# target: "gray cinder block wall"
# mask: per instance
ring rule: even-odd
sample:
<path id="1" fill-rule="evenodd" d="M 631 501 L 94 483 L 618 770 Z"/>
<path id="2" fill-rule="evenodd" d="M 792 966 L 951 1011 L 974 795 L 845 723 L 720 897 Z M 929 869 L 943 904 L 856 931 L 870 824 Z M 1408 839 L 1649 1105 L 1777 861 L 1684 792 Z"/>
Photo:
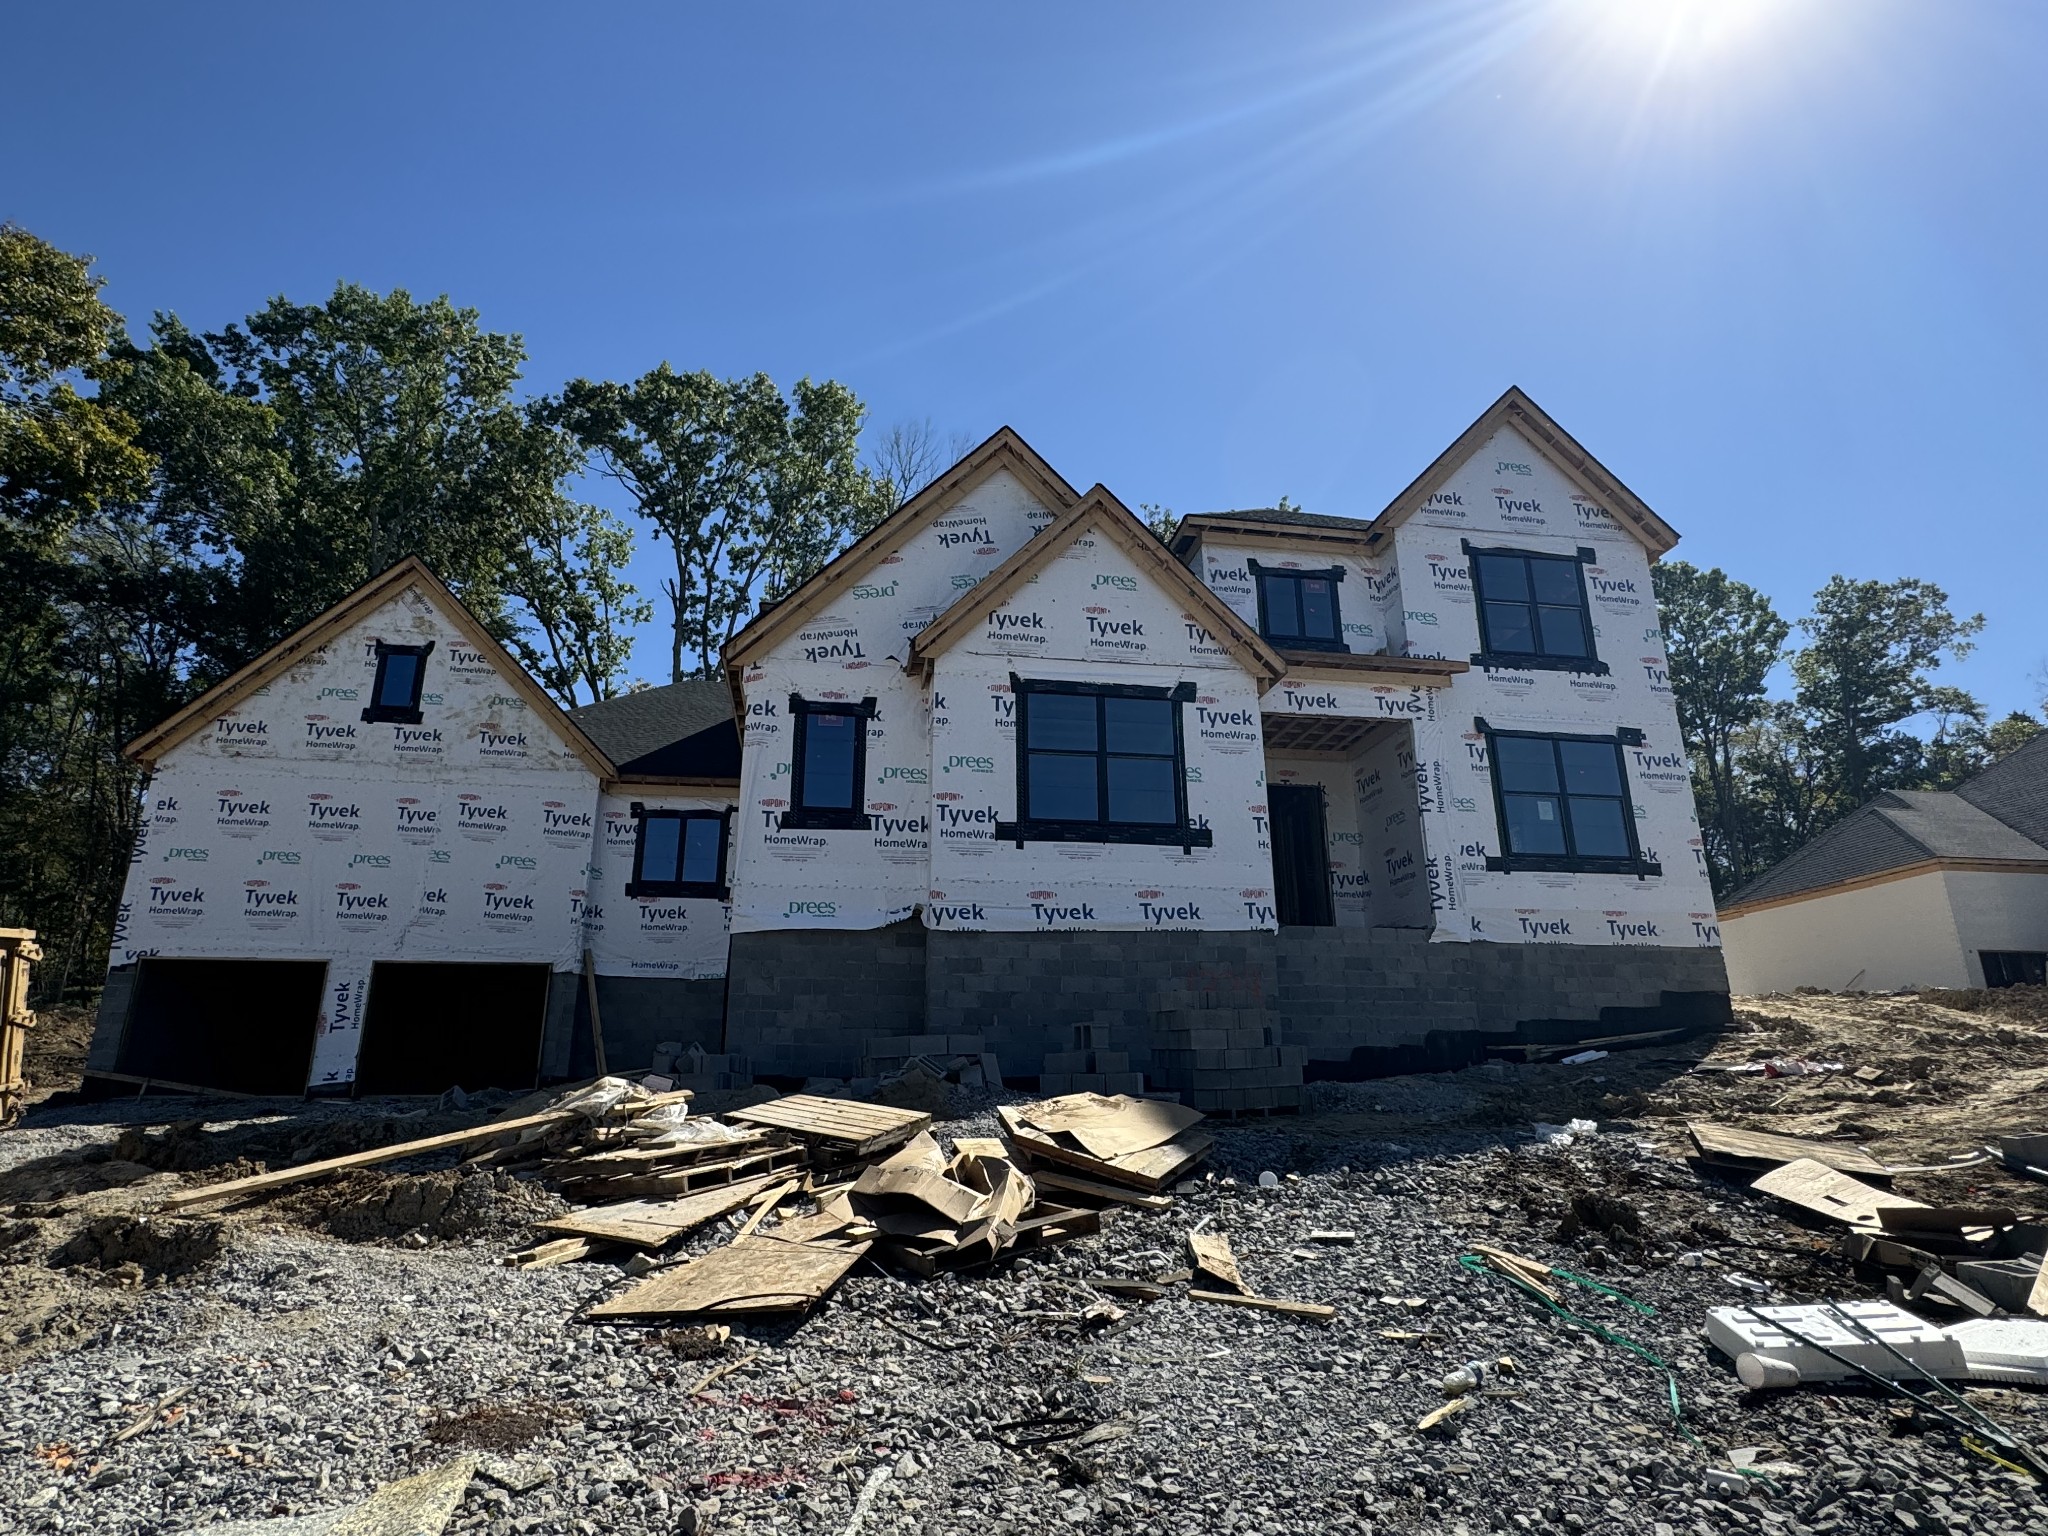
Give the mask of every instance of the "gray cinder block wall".
<path id="1" fill-rule="evenodd" d="M 722 1053 L 725 1017 L 726 979 L 688 980 L 658 977 L 597 976 L 598 1011 L 604 1030 L 607 1067 L 614 1073 L 642 1074 L 651 1063 L 657 1043 L 698 1044 L 708 1053 Z M 596 1065 L 586 982 L 579 972 L 556 972 L 551 979 L 542 1066 L 544 1077 L 578 1079 L 595 1075 Z"/>
<path id="2" fill-rule="evenodd" d="M 1132 1068 L 1149 1066 L 1153 1014 L 1210 993 L 1237 1006 L 1264 1004 L 1275 1042 L 1306 1054 L 1309 1079 L 1349 1079 L 1464 1066 L 1483 1058 L 1488 1043 L 1561 1040 L 1680 1027 L 1715 1028 L 1729 1018 L 1726 973 L 1719 950 L 1547 945 L 1431 944 L 1422 930 L 1291 928 L 1276 933 L 1142 932 L 991 933 L 932 930 L 909 923 L 871 932 L 805 931 L 734 936 L 725 1049 L 752 1056 L 757 1073 L 787 1076 L 853 1076 L 866 1037 L 920 1033 L 981 1035 L 1010 1078 L 1037 1076 L 1046 1058 L 1082 1049 L 1129 1053 Z"/>

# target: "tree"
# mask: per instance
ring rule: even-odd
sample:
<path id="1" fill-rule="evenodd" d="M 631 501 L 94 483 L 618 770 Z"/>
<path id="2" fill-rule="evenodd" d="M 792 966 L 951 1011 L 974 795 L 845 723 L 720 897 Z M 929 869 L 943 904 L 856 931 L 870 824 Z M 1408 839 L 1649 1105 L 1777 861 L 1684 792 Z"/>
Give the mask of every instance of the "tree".
<path id="1" fill-rule="evenodd" d="M 547 413 L 589 451 L 671 548 L 675 572 L 662 583 L 671 608 L 671 678 L 716 676 L 723 648 L 763 596 L 781 595 L 809 577 L 852 537 L 874 526 L 893 506 L 893 487 L 860 464 L 857 445 L 865 411 L 844 385 L 799 380 L 787 399 L 765 374 L 725 382 L 704 371 L 679 375 L 665 363 L 631 384 L 572 382 Z"/>
<path id="2" fill-rule="evenodd" d="M 508 586 L 518 597 L 531 624 L 513 633 L 509 644 L 521 662 L 565 708 L 614 696 L 620 689 L 632 645 L 631 627 L 649 621 L 654 610 L 620 575 L 632 556 L 632 532 L 604 509 L 560 496 L 553 498 L 514 555 Z"/>
<path id="3" fill-rule="evenodd" d="M 1178 525 L 1178 519 L 1171 509 L 1158 503 L 1144 502 L 1139 505 L 1139 511 L 1146 526 L 1161 543 L 1170 545 Z"/>
<path id="4" fill-rule="evenodd" d="M 1920 755 L 1920 744 L 1897 726 L 1941 706 L 1956 712 L 1958 690 L 1937 690 L 1928 675 L 1945 659 L 1967 656 L 1986 621 L 1981 614 L 1960 620 L 1949 612 L 1947 595 L 1937 586 L 1911 577 L 1887 583 L 1836 576 L 1815 596 L 1813 613 L 1798 624 L 1809 643 L 1794 653 L 1791 663 L 1797 705 L 1828 769 L 1827 791 L 1842 815 L 1866 802 L 1875 792 L 1909 778 Z"/>
<path id="5" fill-rule="evenodd" d="M 510 630 L 503 604 L 509 564 L 527 528 L 546 525 L 559 480 L 575 463 L 575 448 L 511 397 L 526 355 L 519 336 L 483 331 L 476 310 L 456 308 L 445 296 L 421 304 L 402 289 L 385 296 L 342 282 L 323 305 L 299 305 L 282 298 L 204 341 L 231 392 L 269 407 L 276 446 L 290 472 L 275 503 L 238 505 L 234 521 L 213 531 L 215 542 L 235 553 L 252 632 L 275 638 L 307 620 L 407 553 L 422 557 L 502 639 Z"/>
<path id="6" fill-rule="evenodd" d="M 1992 724 L 1985 733 L 1985 746 L 1990 761 L 1997 761 L 2042 734 L 2044 726 L 2041 721 L 2021 711 L 2014 711 Z"/>
<path id="7" fill-rule="evenodd" d="M 1710 870 L 1718 890 L 1731 889 L 1762 869 L 1737 759 L 1742 733 L 1765 719 L 1769 711 L 1767 679 L 1781 658 L 1791 628 L 1760 591 L 1732 579 L 1719 569 L 1702 570 L 1684 561 L 1667 561 L 1653 567 L 1653 580 L 1680 729 L 1690 761 Z"/>
<path id="8" fill-rule="evenodd" d="M 869 450 L 868 467 L 878 485 L 887 485 L 886 495 L 892 509 L 915 496 L 947 469 L 964 457 L 975 444 L 965 433 L 951 433 L 943 443 L 929 416 L 920 420 L 899 422 L 884 431 Z"/>

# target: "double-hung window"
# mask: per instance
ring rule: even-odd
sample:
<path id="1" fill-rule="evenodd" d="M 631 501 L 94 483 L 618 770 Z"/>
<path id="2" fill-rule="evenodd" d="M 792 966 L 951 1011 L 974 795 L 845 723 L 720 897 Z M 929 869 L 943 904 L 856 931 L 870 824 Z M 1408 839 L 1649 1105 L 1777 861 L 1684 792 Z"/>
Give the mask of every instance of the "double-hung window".
<path id="1" fill-rule="evenodd" d="M 1507 871 L 1556 871 L 1661 875 L 1661 866 L 1644 858 L 1638 842 L 1623 753 L 1624 745 L 1641 745 L 1641 732 L 1626 729 L 1609 735 L 1557 735 L 1495 730 L 1481 722 L 1492 770 L 1502 853 L 1487 860 L 1488 869 Z"/>
<path id="2" fill-rule="evenodd" d="M 1325 570 L 1303 570 L 1266 566 L 1253 559 L 1247 563 L 1257 583 L 1260 630 L 1263 637 L 1278 647 L 1345 651 L 1339 601 L 1339 586 L 1345 571 L 1341 566 Z"/>
<path id="3" fill-rule="evenodd" d="M 1596 552 L 1585 548 L 1570 556 L 1509 549 L 1477 548 L 1465 543 L 1478 610 L 1482 650 L 1471 658 L 1476 666 L 1581 671 L 1604 674 L 1610 670 L 1596 655 L 1583 571 Z"/>
<path id="4" fill-rule="evenodd" d="M 793 693 L 788 700 L 794 727 L 791 806 L 780 818 L 784 829 L 870 830 L 873 824 L 864 809 L 866 774 L 866 726 L 876 713 L 876 700 L 870 696 L 857 703 L 807 700 Z"/>
<path id="5" fill-rule="evenodd" d="M 998 841 L 1063 841 L 1212 847 L 1212 830 L 1188 825 L 1181 707 L 1195 697 L 1192 683 L 1171 688 L 1020 679 L 1012 674 L 1018 733 L 1018 819 L 995 826 Z"/>
<path id="6" fill-rule="evenodd" d="M 632 877 L 625 890 L 628 897 L 705 897 L 723 900 L 728 894 L 725 875 L 728 838 L 728 812 L 649 808 L 635 801 L 630 808 L 637 825 Z"/>
<path id="7" fill-rule="evenodd" d="M 418 646 L 392 645 L 379 641 L 376 645 L 377 662 L 372 687 L 372 702 L 362 710 L 362 721 L 413 724 L 421 723 L 421 703 L 426 662 L 435 645 L 430 641 Z"/>

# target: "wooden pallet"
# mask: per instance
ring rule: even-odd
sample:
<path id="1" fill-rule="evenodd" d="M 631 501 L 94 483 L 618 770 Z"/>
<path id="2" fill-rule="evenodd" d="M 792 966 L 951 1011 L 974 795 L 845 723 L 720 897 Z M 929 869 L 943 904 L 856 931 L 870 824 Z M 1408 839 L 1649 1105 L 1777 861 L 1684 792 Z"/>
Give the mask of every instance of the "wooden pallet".
<path id="1" fill-rule="evenodd" d="M 769 1174 L 804 1167 L 809 1155 L 801 1146 L 781 1146 L 736 1159 L 669 1170 L 657 1170 L 597 1180 L 564 1181 L 564 1192 L 579 1200 L 595 1203 L 615 1200 L 680 1196 Z"/>
<path id="2" fill-rule="evenodd" d="M 728 1112 L 723 1118 L 788 1132 L 836 1158 L 868 1158 L 907 1141 L 930 1126 L 930 1114 L 856 1101 L 799 1094 Z"/>
<path id="3" fill-rule="evenodd" d="M 600 1151 L 557 1163 L 548 1170 L 551 1177 L 570 1182 L 675 1170 L 730 1160 L 787 1144 L 766 1130 L 752 1129 L 736 1141 L 627 1146 Z"/>

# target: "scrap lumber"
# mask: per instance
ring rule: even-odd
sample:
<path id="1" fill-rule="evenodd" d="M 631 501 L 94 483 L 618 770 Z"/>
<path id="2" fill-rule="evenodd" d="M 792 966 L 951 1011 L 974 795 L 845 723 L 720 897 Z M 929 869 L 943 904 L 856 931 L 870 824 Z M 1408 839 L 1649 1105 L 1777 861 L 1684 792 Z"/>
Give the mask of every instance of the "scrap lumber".
<path id="1" fill-rule="evenodd" d="M 601 1249 L 602 1244 L 585 1237 L 563 1237 L 541 1243 L 508 1256 L 507 1264 L 520 1269 L 537 1269 L 582 1260 L 590 1257 Z"/>
<path id="2" fill-rule="evenodd" d="M 1154 1195 L 1206 1155 L 1214 1139 L 1194 1128 L 1202 1117 L 1198 1111 L 1162 1101 L 1082 1093 L 1022 1106 L 1000 1106 L 997 1112 L 1010 1148 L 1034 1166 L 1053 1163 L 1100 1182 L 1131 1186 Z"/>
<path id="3" fill-rule="evenodd" d="M 786 1198 L 800 1187 L 801 1179 L 786 1180 L 761 1194 L 754 1202 L 754 1210 L 735 1237 L 734 1242 L 743 1241 L 755 1233 L 769 1214 Z"/>
<path id="4" fill-rule="evenodd" d="M 234 1200 L 322 1177 L 328 1174 L 393 1162 L 424 1154 L 464 1146 L 503 1135 L 536 1128 L 560 1125 L 581 1117 L 579 1111 L 558 1109 L 539 1113 L 303 1164 L 296 1167 L 230 1180 L 171 1196 L 162 1206 L 167 1213 L 221 1200 Z"/>
<path id="5" fill-rule="evenodd" d="M 594 1200 L 680 1196 L 781 1172 L 804 1164 L 807 1155 L 802 1147 L 782 1146 L 730 1159 L 602 1179 L 562 1181 L 564 1189 L 579 1199 Z"/>
<path id="6" fill-rule="evenodd" d="M 1888 1209 L 1922 1209 L 1924 1203 L 1874 1188 L 1813 1159 L 1801 1158 L 1784 1164 L 1755 1180 L 1751 1188 L 1866 1233 L 1884 1231 L 1879 1212 Z"/>
<path id="7" fill-rule="evenodd" d="M 548 1171 L 550 1177 L 565 1182 L 589 1181 L 678 1168 L 727 1159 L 756 1150 L 771 1140 L 771 1133 L 751 1127 L 728 1140 L 693 1142 L 661 1142 L 596 1151 L 554 1164 Z"/>
<path id="8" fill-rule="evenodd" d="M 1884 1206 L 1876 1213 L 1880 1224 L 1886 1231 L 1966 1234 L 1973 1231 L 2009 1227 L 2018 1220 L 2016 1212 L 2008 1207 L 1962 1207 Z"/>
<path id="9" fill-rule="evenodd" d="M 797 1094 L 729 1112 L 725 1118 L 784 1131 L 841 1159 L 866 1159 L 906 1141 L 930 1127 L 931 1115 L 877 1104 L 802 1094 Z"/>
<path id="10" fill-rule="evenodd" d="M 1148 1301 L 1161 1299 L 1170 1294 L 1169 1286 L 1153 1281 L 1117 1277 L 1091 1276 L 1086 1283 L 1093 1288 L 1115 1294 Z"/>
<path id="11" fill-rule="evenodd" d="M 593 1307 L 585 1316 L 598 1321 L 717 1313 L 721 1315 L 806 1311 L 819 1300 L 869 1251 L 866 1243 L 844 1248 L 782 1242 L 756 1235 L 650 1277 L 621 1296 Z"/>
<path id="12" fill-rule="evenodd" d="M 1033 1171 L 1032 1178 L 1038 1185 L 1064 1192 L 1127 1205 L 1150 1212 L 1157 1213 L 1170 1209 L 1174 1203 L 1171 1197 L 1148 1194 L 1072 1174 L 1060 1169 L 1040 1167 Z"/>
<path id="13" fill-rule="evenodd" d="M 1102 1212 L 1053 1206 L 1042 1202 L 1017 1223 L 1005 1253 L 1029 1251 L 1099 1231 Z M 959 1248 L 932 1252 L 907 1247 L 896 1249 L 892 1256 L 901 1266 L 926 1279 L 989 1261 L 970 1244 Z"/>
<path id="14" fill-rule="evenodd" d="M 568 1236 L 620 1243 L 655 1251 L 703 1224 L 747 1204 L 771 1183 L 772 1175 L 764 1175 L 678 1199 L 628 1201 L 576 1211 L 538 1223 L 539 1229 Z"/>
<path id="15" fill-rule="evenodd" d="M 1191 1231 L 1185 1237 L 1197 1277 L 1206 1276 L 1214 1286 L 1241 1295 L 1251 1295 L 1251 1289 L 1240 1276 L 1235 1257 L 1227 1238 L 1222 1233 L 1204 1233 Z"/>
<path id="16" fill-rule="evenodd" d="M 1841 1173 L 1871 1177 L 1888 1177 L 1890 1169 L 1857 1147 L 1810 1139 L 1747 1130 L 1735 1127 L 1703 1122 L 1691 1122 L 1687 1128 L 1701 1155 L 1710 1161 L 1765 1167 L 1809 1159 Z"/>
<path id="17" fill-rule="evenodd" d="M 1331 1320 L 1337 1315 L 1334 1307 L 1322 1304 L 1302 1302 L 1224 1291 L 1191 1289 L 1188 1294 L 1191 1299 L 1205 1302 L 1274 1312 L 1320 1320 Z"/>
<path id="18" fill-rule="evenodd" d="M 1543 1295 L 1555 1304 L 1562 1304 L 1561 1294 L 1548 1283 L 1553 1274 L 1552 1267 L 1503 1249 L 1484 1244 L 1473 1243 L 1469 1245 L 1471 1252 L 1478 1253 L 1488 1266 L 1511 1279 L 1519 1281 Z"/>

